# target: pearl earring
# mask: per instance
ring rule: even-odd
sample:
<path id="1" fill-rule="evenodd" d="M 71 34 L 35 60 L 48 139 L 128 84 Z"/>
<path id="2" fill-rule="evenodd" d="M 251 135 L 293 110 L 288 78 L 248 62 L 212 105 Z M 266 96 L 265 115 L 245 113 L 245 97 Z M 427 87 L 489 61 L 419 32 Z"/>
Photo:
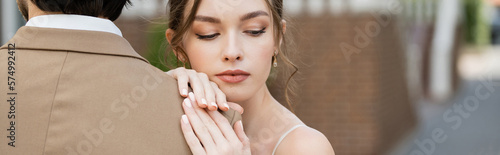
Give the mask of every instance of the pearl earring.
<path id="1" fill-rule="evenodd" d="M 277 61 L 277 54 L 278 54 L 276 50 L 274 54 L 273 67 L 277 67 L 278 66 Z"/>
<path id="2" fill-rule="evenodd" d="M 179 57 L 179 58 L 182 63 L 184 68 L 186 67 L 186 61 L 184 57 Z"/>

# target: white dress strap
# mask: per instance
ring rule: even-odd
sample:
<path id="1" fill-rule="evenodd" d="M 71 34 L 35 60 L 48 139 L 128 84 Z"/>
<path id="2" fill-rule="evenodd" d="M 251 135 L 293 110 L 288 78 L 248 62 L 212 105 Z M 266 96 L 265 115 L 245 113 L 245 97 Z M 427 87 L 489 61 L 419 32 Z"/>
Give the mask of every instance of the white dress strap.
<path id="1" fill-rule="evenodd" d="M 279 140 L 276 144 L 273 150 L 272 155 L 274 155 L 276 150 L 277 150 L 277 148 L 284 138 L 291 132 L 297 128 L 302 126 L 306 126 L 307 125 L 300 124 L 298 125 L 297 125 L 293 127 L 286 132 L 281 136 Z"/>

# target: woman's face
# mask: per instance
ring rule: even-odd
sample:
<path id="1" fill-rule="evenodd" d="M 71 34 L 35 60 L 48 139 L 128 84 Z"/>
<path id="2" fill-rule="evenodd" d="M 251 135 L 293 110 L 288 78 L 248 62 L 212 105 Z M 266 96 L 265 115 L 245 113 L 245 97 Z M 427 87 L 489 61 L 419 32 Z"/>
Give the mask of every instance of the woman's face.
<path id="1" fill-rule="evenodd" d="M 272 58 L 276 48 L 274 40 L 273 30 L 272 15 L 267 6 L 265 0 L 202 0 L 198 9 L 195 19 L 191 28 L 185 35 L 183 42 L 184 47 L 192 68 L 196 71 L 206 73 L 211 81 L 217 83 L 222 91 L 226 94 L 228 101 L 235 102 L 239 102 L 248 100 L 259 91 L 266 89 L 265 84 L 270 72 Z M 191 1 L 187 8 L 186 13 L 190 12 L 193 1 Z"/>

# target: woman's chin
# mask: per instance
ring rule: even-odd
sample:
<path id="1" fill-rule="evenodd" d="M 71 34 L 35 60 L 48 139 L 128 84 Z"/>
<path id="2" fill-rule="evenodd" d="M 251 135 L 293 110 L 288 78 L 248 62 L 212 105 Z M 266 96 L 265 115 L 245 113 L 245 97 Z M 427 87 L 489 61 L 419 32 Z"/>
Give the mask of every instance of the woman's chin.
<path id="1" fill-rule="evenodd" d="M 227 97 L 228 102 L 241 103 L 249 99 L 245 97 L 240 96 L 242 95 L 237 95 L 233 97 L 231 96 L 233 95 L 226 95 Z"/>
<path id="2" fill-rule="evenodd" d="M 227 101 L 231 102 L 240 103 L 244 102 L 245 101 L 249 100 L 252 95 L 247 91 L 241 90 L 237 91 L 233 90 L 234 91 L 230 91 L 226 93 Z"/>
<path id="3" fill-rule="evenodd" d="M 225 93 L 228 102 L 243 103 L 249 100 L 250 100 L 257 95 L 260 89 L 256 87 L 247 85 L 234 85 L 230 86 L 224 85 L 219 85 L 219 88 Z"/>

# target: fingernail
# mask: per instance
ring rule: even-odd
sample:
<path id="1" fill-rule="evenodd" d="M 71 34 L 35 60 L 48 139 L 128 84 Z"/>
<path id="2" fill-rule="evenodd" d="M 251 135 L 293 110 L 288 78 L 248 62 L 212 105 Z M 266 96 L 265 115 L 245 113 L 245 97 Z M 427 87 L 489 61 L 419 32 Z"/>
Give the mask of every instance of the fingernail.
<path id="1" fill-rule="evenodd" d="M 216 107 L 217 110 L 218 108 L 218 107 L 216 103 L 215 102 L 211 102 L 211 105 Z"/>
<path id="2" fill-rule="evenodd" d="M 189 95 L 188 94 L 188 90 L 187 89 L 183 89 L 182 91 L 182 95 L 185 96 Z"/>
<path id="3" fill-rule="evenodd" d="M 227 103 L 225 103 L 223 104 L 225 108 L 229 110 L 229 107 Z"/>
<path id="4" fill-rule="evenodd" d="M 188 124 L 189 124 L 189 121 L 186 115 L 182 115 L 182 119 L 183 123 Z"/>
<path id="5" fill-rule="evenodd" d="M 207 101 L 204 99 L 202 99 L 202 103 L 203 105 L 207 105 Z"/>
<path id="6" fill-rule="evenodd" d="M 241 120 L 239 121 L 240 123 L 240 127 L 241 125 L 242 130 L 244 130 L 243 125 Z"/>
<path id="7" fill-rule="evenodd" d="M 189 99 L 190 97 L 191 101 L 195 102 L 196 100 L 196 99 L 193 92 L 190 92 L 189 95 Z"/>
<path id="8" fill-rule="evenodd" d="M 185 99 L 184 101 L 185 105 L 189 108 L 192 108 L 191 101 L 190 103 L 189 99 Z"/>

